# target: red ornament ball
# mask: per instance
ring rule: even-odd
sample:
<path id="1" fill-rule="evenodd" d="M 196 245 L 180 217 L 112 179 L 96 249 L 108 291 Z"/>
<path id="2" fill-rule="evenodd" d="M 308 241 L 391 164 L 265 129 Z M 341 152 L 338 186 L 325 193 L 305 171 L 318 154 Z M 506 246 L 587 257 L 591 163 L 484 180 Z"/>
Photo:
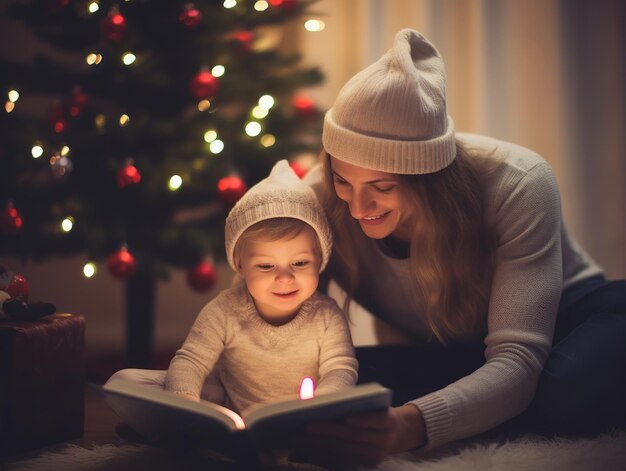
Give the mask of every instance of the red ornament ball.
<path id="1" fill-rule="evenodd" d="M 12 202 L 9 202 L 6 206 L 0 213 L 0 233 L 7 234 L 15 234 L 22 228 L 23 224 L 23 219 L 20 214 L 14 206 Z"/>
<path id="2" fill-rule="evenodd" d="M 25 301 L 29 295 L 29 286 L 25 277 L 18 274 L 14 274 L 5 290 L 11 298 L 22 297 Z"/>
<path id="3" fill-rule="evenodd" d="M 206 98 L 215 96 L 218 88 L 218 80 L 207 70 L 202 70 L 192 78 L 189 84 L 189 90 L 194 97 L 198 99 Z"/>
<path id="4" fill-rule="evenodd" d="M 118 188 L 122 189 L 138 184 L 141 180 L 141 175 L 138 170 L 133 164 L 127 164 L 118 170 L 116 177 L 117 183 Z"/>
<path id="5" fill-rule="evenodd" d="M 303 178 L 306 173 L 307 173 L 308 169 L 304 167 L 304 166 L 297 162 L 290 162 L 289 164 L 292 169 L 297 176 L 301 179 Z"/>
<path id="6" fill-rule="evenodd" d="M 62 103 L 56 103 L 49 108 L 48 113 L 48 121 L 52 127 L 55 133 L 59 134 L 66 130 L 68 122 L 67 121 L 66 110 Z"/>
<path id="7" fill-rule="evenodd" d="M 80 87 L 75 87 L 69 100 L 68 101 L 68 107 L 67 105 L 69 115 L 74 118 L 79 116 L 88 102 L 88 96 L 84 93 Z"/>
<path id="8" fill-rule="evenodd" d="M 303 95 L 298 95 L 293 97 L 292 101 L 292 105 L 295 110 L 297 115 L 304 118 L 311 118 L 317 116 L 317 109 L 313 100 Z"/>
<path id="9" fill-rule="evenodd" d="M 122 247 L 119 251 L 112 253 L 107 260 L 107 264 L 110 274 L 118 279 L 126 281 L 136 272 L 136 262 L 134 256 L 130 253 L 126 247 Z"/>
<path id="10" fill-rule="evenodd" d="M 290 9 L 296 6 L 298 2 L 296 1 L 298 0 L 269 0 L 270 5 L 274 7 L 279 7 L 285 9 Z"/>
<path id="11" fill-rule="evenodd" d="M 239 48 L 243 51 L 250 51 L 251 49 L 254 38 L 254 34 L 250 31 L 244 30 L 233 33 L 232 37 L 236 40 L 239 45 Z"/>
<path id="12" fill-rule="evenodd" d="M 245 183 L 240 177 L 233 175 L 221 178 L 217 185 L 219 198 L 228 206 L 231 207 L 244 195 L 247 190 L 247 187 Z"/>
<path id="13" fill-rule="evenodd" d="M 206 262 L 201 262 L 188 269 L 187 274 L 187 282 L 192 289 L 198 292 L 202 292 L 209 291 L 214 285 L 217 279 L 217 277 L 214 266 L 210 263 L 205 261 Z"/>
<path id="14" fill-rule="evenodd" d="M 193 4 L 187 4 L 182 12 L 179 16 L 180 23 L 188 29 L 194 29 L 202 20 L 202 15 L 201 11 L 196 8 Z"/>
<path id="15" fill-rule="evenodd" d="M 101 32 L 104 38 L 111 41 L 120 41 L 124 36 L 127 29 L 127 19 L 117 11 L 113 11 L 106 17 L 102 21 L 100 26 Z"/>

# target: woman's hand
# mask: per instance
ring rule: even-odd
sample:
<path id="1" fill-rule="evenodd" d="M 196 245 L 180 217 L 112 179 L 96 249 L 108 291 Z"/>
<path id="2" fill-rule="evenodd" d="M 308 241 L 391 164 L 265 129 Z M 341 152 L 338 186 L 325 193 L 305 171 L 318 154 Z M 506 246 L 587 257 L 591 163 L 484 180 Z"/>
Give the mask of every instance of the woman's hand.
<path id="1" fill-rule="evenodd" d="M 391 453 L 401 452 L 424 445 L 426 441 L 425 425 L 419 409 L 412 405 L 404 405 L 381 412 L 357 415 L 346 418 L 343 422 L 328 422 L 311 424 L 307 429 L 306 433 L 295 440 L 295 457 L 322 464 L 357 464 L 369 466 L 375 466 Z"/>

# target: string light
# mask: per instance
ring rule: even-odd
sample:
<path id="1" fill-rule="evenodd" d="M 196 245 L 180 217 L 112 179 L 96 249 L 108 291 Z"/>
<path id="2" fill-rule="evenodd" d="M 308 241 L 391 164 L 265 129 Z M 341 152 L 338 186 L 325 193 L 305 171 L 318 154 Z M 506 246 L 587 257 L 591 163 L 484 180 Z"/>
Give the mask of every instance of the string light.
<path id="1" fill-rule="evenodd" d="M 83 273 L 86 278 L 92 278 L 96 273 L 96 266 L 93 262 L 89 262 L 84 265 L 83 269 Z"/>
<path id="2" fill-rule="evenodd" d="M 224 8 L 229 9 L 230 9 L 236 6 L 237 5 L 237 1 L 235 0 L 225 0 L 223 3 Z"/>
<path id="3" fill-rule="evenodd" d="M 267 10 L 269 6 L 268 2 L 264 0 L 260 0 L 254 3 L 254 9 L 259 12 Z"/>
<path id="4" fill-rule="evenodd" d="M 216 140 L 218 136 L 217 132 L 214 130 L 209 130 L 205 132 L 204 137 L 205 142 L 210 143 Z"/>
<path id="5" fill-rule="evenodd" d="M 93 53 L 88 54 L 85 60 L 88 65 L 95 65 L 99 64 L 102 60 L 102 55 L 97 53 Z"/>
<path id="6" fill-rule="evenodd" d="M 136 59 L 136 56 L 131 52 L 127 52 L 123 55 L 122 60 L 122 61 L 126 66 L 130 65 L 134 63 Z"/>
<path id="7" fill-rule="evenodd" d="M 60 151 L 60 155 L 63 156 L 67 156 L 69 154 L 70 150 L 71 149 L 67 146 L 63 146 Z"/>
<path id="8" fill-rule="evenodd" d="M 88 10 L 90 14 L 96 13 L 99 9 L 99 3 L 96 1 L 92 1 L 88 6 Z"/>
<path id="9" fill-rule="evenodd" d="M 168 188 L 172 191 L 175 191 L 179 189 L 182 185 L 183 181 L 181 176 L 179 175 L 173 175 L 169 180 L 168 184 Z"/>
<path id="10" fill-rule="evenodd" d="M 8 93 L 8 97 L 10 102 L 15 103 L 19 98 L 19 92 L 15 90 L 10 90 Z"/>
<path id="11" fill-rule="evenodd" d="M 68 233 L 72 230 L 74 223 L 74 218 L 70 216 L 67 216 L 61 223 L 61 227 L 64 232 Z"/>
<path id="12" fill-rule="evenodd" d="M 7 113 L 11 113 L 14 109 L 15 107 L 15 103 L 10 101 L 7 101 L 5 104 L 5 110 Z"/>
<path id="13" fill-rule="evenodd" d="M 207 111 L 209 108 L 210 110 L 211 105 L 210 101 L 208 99 L 204 99 L 199 102 L 198 103 L 198 110 L 202 112 Z"/>
<path id="14" fill-rule="evenodd" d="M 274 98 L 270 95 L 264 95 L 259 99 L 258 104 L 261 108 L 268 110 L 272 108 L 273 107 L 275 103 Z"/>
<path id="15" fill-rule="evenodd" d="M 220 77 L 224 75 L 226 69 L 225 68 L 223 65 L 216 65 L 211 69 L 211 73 L 215 78 Z"/>
<path id="16" fill-rule="evenodd" d="M 44 151 L 43 147 L 41 145 L 37 144 L 36 144 L 32 146 L 31 153 L 33 157 L 33 158 L 37 159 L 43 155 Z"/>
<path id="17" fill-rule="evenodd" d="M 265 134 L 261 137 L 260 142 L 263 147 L 270 147 L 274 145 L 276 141 L 276 139 L 274 135 L 270 134 Z"/>
<path id="18" fill-rule="evenodd" d="M 304 27 L 307 31 L 312 32 L 319 32 L 325 29 L 325 24 L 323 21 L 315 19 L 309 19 L 304 23 Z"/>
<path id="19" fill-rule="evenodd" d="M 119 121 L 120 126 L 123 127 L 127 125 L 130 121 L 130 117 L 126 114 L 124 114 L 120 116 Z"/>
<path id="20" fill-rule="evenodd" d="M 246 124 L 245 129 L 246 134 L 252 137 L 257 136 L 259 135 L 262 129 L 261 124 L 255 121 L 251 121 Z"/>
<path id="21" fill-rule="evenodd" d="M 103 128 L 106 122 L 106 118 L 105 115 L 101 114 L 98 114 L 95 118 L 95 123 L 98 128 Z"/>
<path id="22" fill-rule="evenodd" d="M 252 111 L 252 116 L 257 119 L 262 119 L 266 117 L 268 115 L 269 111 L 259 106 L 255 106 Z"/>
<path id="23" fill-rule="evenodd" d="M 217 139 L 210 143 L 209 148 L 210 152 L 214 154 L 218 154 L 222 152 L 225 146 L 222 140 Z"/>

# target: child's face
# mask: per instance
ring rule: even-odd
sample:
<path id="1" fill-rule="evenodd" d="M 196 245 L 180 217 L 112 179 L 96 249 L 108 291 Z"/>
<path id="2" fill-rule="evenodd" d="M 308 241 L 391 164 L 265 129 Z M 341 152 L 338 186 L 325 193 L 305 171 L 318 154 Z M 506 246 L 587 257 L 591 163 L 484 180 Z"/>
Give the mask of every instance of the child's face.
<path id="1" fill-rule="evenodd" d="M 293 318 L 304 301 L 310 297 L 317 289 L 319 274 L 319 261 L 314 252 L 315 235 L 309 230 L 305 230 L 293 239 L 283 239 L 275 241 L 250 241 L 242 251 L 239 263 L 240 272 L 245 280 L 248 289 L 255 302 L 256 307 L 262 317 L 268 322 L 275 325 L 280 325 L 289 321 Z"/>

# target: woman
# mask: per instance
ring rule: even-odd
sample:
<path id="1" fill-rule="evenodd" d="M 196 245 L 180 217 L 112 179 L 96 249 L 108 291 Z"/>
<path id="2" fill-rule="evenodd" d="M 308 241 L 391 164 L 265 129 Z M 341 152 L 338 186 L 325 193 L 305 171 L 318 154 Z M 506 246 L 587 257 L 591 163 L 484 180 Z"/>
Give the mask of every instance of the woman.
<path id="1" fill-rule="evenodd" d="M 488 431 L 502 424 L 510 430 L 556 433 L 595 433 L 608 427 L 625 425 L 626 372 L 626 281 L 607 282 L 600 267 L 569 237 L 562 221 L 558 185 L 546 161 L 526 148 L 480 136 L 456 133 L 446 108 L 444 65 L 436 49 L 419 32 L 404 30 L 398 33 L 391 51 L 348 81 L 325 117 L 323 136 L 323 175 L 310 177 L 326 208 L 334 232 L 335 249 L 327 272 L 355 299 L 380 318 L 413 338 L 414 346 L 358 349 L 360 382 L 379 381 L 394 390 L 395 406 L 381 414 L 351 417 L 341 424 L 315 424 L 300 443 L 301 451 L 328 458 L 375 464 L 388 454 L 421 447 L 430 448 Z"/>

